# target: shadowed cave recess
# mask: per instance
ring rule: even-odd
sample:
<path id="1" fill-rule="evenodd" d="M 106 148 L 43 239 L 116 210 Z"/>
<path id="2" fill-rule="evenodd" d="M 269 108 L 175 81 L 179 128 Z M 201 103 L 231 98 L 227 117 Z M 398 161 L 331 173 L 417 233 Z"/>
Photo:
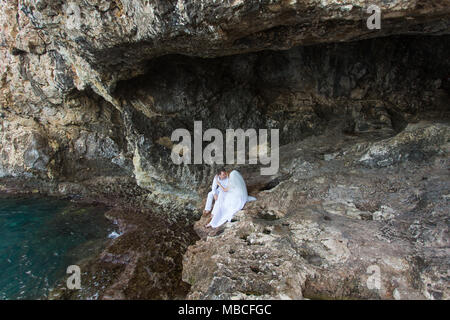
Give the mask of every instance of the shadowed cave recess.
<path id="1" fill-rule="evenodd" d="M 176 128 L 187 128 L 193 134 L 194 121 L 202 121 L 203 129 L 216 128 L 224 133 L 227 128 L 255 128 L 280 129 L 280 146 L 298 142 L 312 135 L 319 135 L 330 130 L 336 130 L 346 136 L 360 136 L 372 141 L 389 137 L 401 132 L 408 124 L 422 120 L 447 121 L 449 116 L 448 107 L 448 59 L 443 59 L 449 48 L 448 36 L 435 37 L 415 36 L 397 36 L 346 43 L 296 47 L 283 51 L 268 51 L 208 59 L 177 55 L 167 55 L 151 60 L 145 64 L 145 74 L 129 80 L 119 82 L 114 92 L 121 103 L 123 110 L 122 126 L 128 141 L 133 140 L 138 147 L 134 150 L 124 149 L 133 155 L 134 173 L 139 185 L 160 188 L 162 192 L 188 194 L 187 201 L 199 200 L 198 195 L 203 195 L 201 187 L 209 187 L 213 169 L 208 165 L 174 165 L 170 159 L 170 152 L 173 145 L 169 138 Z M 276 177 L 259 177 L 267 184 Z M 258 171 L 251 166 L 242 166 L 253 173 Z"/>

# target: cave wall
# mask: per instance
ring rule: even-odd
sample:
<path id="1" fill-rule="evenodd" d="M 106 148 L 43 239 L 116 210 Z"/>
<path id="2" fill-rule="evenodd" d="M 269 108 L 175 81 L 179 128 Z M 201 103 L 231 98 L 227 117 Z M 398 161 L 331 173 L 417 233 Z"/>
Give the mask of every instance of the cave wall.
<path id="1" fill-rule="evenodd" d="M 385 17 L 381 31 L 367 32 L 362 13 L 365 3 L 350 1 L 347 5 L 312 1 L 280 2 L 235 1 L 231 4 L 208 1 L 165 2 L 119 1 L 86 1 L 76 4 L 63 1 L 1 1 L 0 92 L 0 175 L 4 177 L 34 177 L 52 182 L 52 187 L 64 193 L 69 182 L 73 193 L 88 192 L 83 186 L 96 184 L 107 190 L 113 178 L 114 183 L 137 184 L 148 201 L 193 208 L 200 199 L 197 188 L 208 187 L 213 168 L 202 166 L 176 166 L 170 160 L 170 134 L 176 128 L 192 129 L 193 120 L 203 120 L 203 128 L 280 128 L 280 144 L 287 144 L 324 131 L 327 127 L 339 125 L 346 134 L 381 133 L 388 136 L 400 131 L 409 122 L 422 118 L 448 118 L 448 59 L 448 19 L 446 1 L 394 1 L 389 6 L 379 1 Z"/>
<path id="2" fill-rule="evenodd" d="M 194 56 L 211 57 L 269 49 L 287 49 L 297 45 L 358 40 L 397 34 L 448 34 L 449 18 L 448 0 L 423 1 L 419 0 L 370 1 L 358 0 L 339 1 L 331 0 L 300 0 L 296 1 L 274 0 L 226 1 L 204 0 L 166 1 L 116 0 L 112 1 L 102 0 L 68 1 L 41 0 L 37 1 L 17 0 L 13 1 L 2 1 L 4 5 L 30 21 L 38 32 L 40 40 L 29 49 L 35 51 L 56 48 L 76 72 L 76 88 L 91 87 L 115 105 L 115 100 L 110 94 L 117 80 L 128 79 L 141 73 L 142 65 L 148 59 L 163 55 L 180 53 Z M 372 31 L 367 29 L 365 22 L 369 15 L 366 11 L 369 5 L 377 5 L 383 13 L 383 29 Z M 26 46 L 18 44 L 17 48 L 23 51 Z"/>
<path id="3" fill-rule="evenodd" d="M 293 48 L 286 51 L 269 51 L 209 59 L 195 58 L 178 55 L 170 55 L 149 61 L 145 74 L 132 80 L 119 82 L 114 93 L 121 102 L 127 121 L 127 137 L 136 143 L 139 158 L 135 160 L 147 175 L 137 175 L 137 182 L 154 189 L 154 184 L 163 182 L 166 189 L 171 185 L 188 190 L 193 186 L 208 186 L 211 173 L 209 166 L 199 165 L 173 165 L 170 159 L 171 144 L 170 139 L 172 131 L 177 128 L 185 128 L 193 132 L 194 120 L 202 120 L 203 130 L 214 128 L 224 131 L 228 128 L 280 128 L 280 145 L 288 144 L 323 132 L 329 125 L 339 125 L 346 134 L 358 134 L 383 133 L 385 137 L 393 135 L 403 129 L 408 122 L 424 119 L 448 119 L 448 61 L 440 58 L 448 51 L 448 37 L 439 37 L 399 37 L 371 40 L 342 44 L 332 44 Z"/>

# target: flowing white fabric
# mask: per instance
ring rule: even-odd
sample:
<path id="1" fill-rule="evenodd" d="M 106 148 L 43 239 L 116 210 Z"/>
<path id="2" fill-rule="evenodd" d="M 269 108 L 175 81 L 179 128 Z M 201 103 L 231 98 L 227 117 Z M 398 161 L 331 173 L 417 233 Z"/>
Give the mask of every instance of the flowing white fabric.
<path id="1" fill-rule="evenodd" d="M 228 184 L 228 192 L 220 192 L 217 200 L 211 213 L 213 217 L 209 225 L 215 228 L 220 226 L 227 221 L 230 222 L 232 218 L 235 213 L 242 209 L 247 201 L 253 201 L 257 199 L 248 195 L 246 185 L 244 180 L 241 174 L 238 171 L 234 170 L 230 174 Z"/>
<path id="2" fill-rule="evenodd" d="M 220 183 L 223 187 L 227 187 L 228 183 L 228 177 L 222 180 L 216 176 L 213 181 L 212 185 L 211 192 L 208 193 L 207 199 L 204 210 L 209 211 L 211 211 L 214 197 L 214 195 L 218 195 L 223 192 L 225 192 L 218 186 L 217 179 L 218 179 Z"/>

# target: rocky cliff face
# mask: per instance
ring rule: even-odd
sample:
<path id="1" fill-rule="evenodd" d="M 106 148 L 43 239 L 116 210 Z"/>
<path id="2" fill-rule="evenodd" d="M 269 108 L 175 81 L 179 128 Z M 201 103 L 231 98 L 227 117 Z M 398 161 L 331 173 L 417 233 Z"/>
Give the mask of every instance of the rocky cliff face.
<path id="1" fill-rule="evenodd" d="M 286 246 L 279 256 L 299 268 L 293 285 L 244 289 L 235 283 L 226 289 L 211 282 L 222 271 L 211 268 L 208 273 L 212 278 L 201 277 L 190 269 L 198 259 L 188 251 L 184 279 L 193 285 L 190 297 L 216 297 L 221 289 L 227 297 L 238 293 L 299 298 L 305 290 L 312 296 L 391 297 L 396 287 L 407 297 L 448 297 L 441 287 L 442 272 L 436 269 L 442 259 L 448 262 L 448 243 L 426 238 L 418 246 L 411 230 L 431 229 L 447 236 L 446 215 L 438 210 L 435 220 L 424 214 L 426 208 L 448 208 L 448 164 L 445 160 L 448 151 L 449 53 L 450 6 L 448 0 L 418 1 L 370 1 L 382 9 L 381 30 L 367 30 L 367 1 L 143 1 L 139 0 L 33 1 L 0 1 L 0 171 L 2 190 L 14 192 L 30 190 L 132 205 L 175 214 L 186 213 L 194 218 L 213 176 L 213 168 L 206 165 L 174 165 L 171 160 L 171 133 L 178 128 L 193 130 L 194 120 L 201 120 L 204 128 L 278 128 L 285 158 L 277 175 L 264 177 L 252 166 L 237 166 L 246 177 L 251 191 L 279 195 L 290 194 L 309 201 L 280 203 L 272 209 L 277 219 L 267 225 L 247 213 L 222 235 L 231 241 L 247 241 L 235 238 L 242 225 L 271 240 L 262 250 L 268 255 L 274 254 L 275 240 L 304 248 L 304 239 L 285 224 L 297 224 L 313 242 L 304 255 Z M 329 293 L 342 278 L 338 273 L 328 277 L 345 260 L 346 272 L 355 273 L 352 284 L 364 280 L 361 275 L 366 263 L 385 259 L 374 254 L 389 245 L 388 260 L 399 255 L 413 259 L 406 265 L 389 267 L 386 272 L 400 278 L 398 287 L 391 283 L 389 289 L 377 294 L 345 284 L 340 294 Z M 380 232 L 387 229 L 405 243 L 398 246 L 387 240 L 378 240 L 375 251 L 357 253 L 351 242 L 364 247 L 364 233 L 375 239 Z M 344 258 L 327 256 L 319 241 L 330 238 L 331 251 L 342 252 Z M 387 197 L 392 193 L 376 188 L 389 182 L 394 179 L 394 198 Z M 252 214 L 266 216 L 263 202 L 259 201 Z M 429 200 L 405 206 L 416 193 Z M 251 273 L 258 285 L 267 280 L 258 271 Z M 424 247 L 442 250 L 425 257 Z M 413 169 L 429 180 L 417 181 Z M 298 146 L 306 153 L 298 154 L 293 151 Z M 401 218 L 383 221 L 385 215 Z M 352 235 L 350 225 L 361 231 Z M 318 274 L 323 274 L 322 280 L 312 281 Z M 408 179 L 414 179 L 414 188 L 408 185 Z M 360 256 L 363 263 L 351 263 Z M 333 225 L 330 231 L 323 223 Z"/>

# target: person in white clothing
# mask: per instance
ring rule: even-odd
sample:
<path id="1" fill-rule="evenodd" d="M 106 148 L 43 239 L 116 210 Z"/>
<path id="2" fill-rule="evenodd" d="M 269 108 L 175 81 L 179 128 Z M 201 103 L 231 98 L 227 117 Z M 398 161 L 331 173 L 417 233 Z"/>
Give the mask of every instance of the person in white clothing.
<path id="1" fill-rule="evenodd" d="M 218 185 L 218 180 L 222 186 L 226 187 L 228 183 L 228 175 L 224 168 L 220 168 L 217 172 L 217 175 L 214 177 L 210 192 L 208 194 L 204 212 L 206 214 L 210 213 L 212 209 L 212 205 L 213 201 L 217 201 L 219 196 L 221 192 L 224 192 L 222 188 Z"/>
<path id="2" fill-rule="evenodd" d="M 227 186 L 223 186 L 219 179 L 218 184 L 222 191 L 219 195 L 215 203 L 214 208 L 211 213 L 212 218 L 205 227 L 217 228 L 227 222 L 231 222 L 232 218 L 236 212 L 242 209 L 247 202 L 256 200 L 256 198 L 248 195 L 248 194 L 245 182 L 241 174 L 238 171 L 234 170 L 229 174 L 229 181 L 227 181 Z"/>

